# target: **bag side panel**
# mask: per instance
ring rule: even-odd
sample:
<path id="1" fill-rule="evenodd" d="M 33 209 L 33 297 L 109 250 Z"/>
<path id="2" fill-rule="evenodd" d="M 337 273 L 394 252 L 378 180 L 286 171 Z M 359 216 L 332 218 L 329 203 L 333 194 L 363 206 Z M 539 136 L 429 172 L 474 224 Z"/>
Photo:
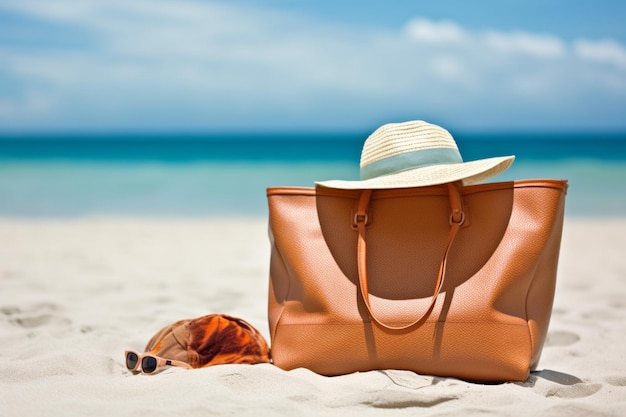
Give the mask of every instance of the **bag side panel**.
<path id="1" fill-rule="evenodd" d="M 528 324 L 532 342 L 532 354 L 530 367 L 531 371 L 537 368 L 549 327 L 554 299 L 563 226 L 566 189 L 561 190 L 552 190 L 554 197 L 548 201 L 552 201 L 552 207 L 545 207 L 546 211 L 553 213 L 554 217 L 549 223 L 553 226 L 547 229 L 548 236 L 534 277 L 529 288 L 526 303 Z"/>
<path id="2" fill-rule="evenodd" d="M 358 304 L 355 284 L 345 277 L 329 251 L 321 231 L 317 215 L 315 201 L 315 194 L 312 189 L 310 193 L 292 194 L 276 194 L 268 195 L 270 237 L 272 248 L 270 263 L 270 295 L 268 307 L 270 334 L 275 335 L 280 324 L 301 323 L 312 323 L 359 322 L 363 320 L 361 308 Z M 343 209 L 345 217 L 349 219 L 352 202 L 339 199 L 336 209 L 339 214 Z M 356 235 L 350 245 L 356 248 Z"/>

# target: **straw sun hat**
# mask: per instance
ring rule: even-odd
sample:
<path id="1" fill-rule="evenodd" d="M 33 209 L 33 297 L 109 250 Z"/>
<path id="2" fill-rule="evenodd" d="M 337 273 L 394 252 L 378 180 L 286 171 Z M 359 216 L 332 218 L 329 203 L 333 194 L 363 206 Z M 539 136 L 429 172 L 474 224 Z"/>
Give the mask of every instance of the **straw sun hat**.
<path id="1" fill-rule="evenodd" d="M 497 157 L 465 162 L 463 161 L 455 141 L 448 131 L 438 126 L 422 121 L 411 121 L 402 123 L 392 123 L 381 126 L 368 137 L 363 146 L 360 164 L 360 181 L 333 180 L 317 182 L 321 186 L 340 189 L 386 189 L 428 186 L 458 181 L 462 181 L 466 185 L 477 183 L 503 172 L 513 163 L 514 156 Z"/>

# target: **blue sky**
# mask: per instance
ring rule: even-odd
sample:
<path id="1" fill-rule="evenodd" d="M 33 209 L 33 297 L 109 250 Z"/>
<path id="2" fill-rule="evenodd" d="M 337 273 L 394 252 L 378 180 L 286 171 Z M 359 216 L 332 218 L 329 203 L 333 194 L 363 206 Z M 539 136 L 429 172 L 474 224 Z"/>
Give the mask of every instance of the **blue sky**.
<path id="1" fill-rule="evenodd" d="M 211 1 L 189 0 L 0 0 L 0 131 L 181 131 L 372 130 L 383 123 L 422 119 L 460 130 L 543 130 L 626 131 L 626 3 L 618 1 L 339 1 L 321 0 Z"/>

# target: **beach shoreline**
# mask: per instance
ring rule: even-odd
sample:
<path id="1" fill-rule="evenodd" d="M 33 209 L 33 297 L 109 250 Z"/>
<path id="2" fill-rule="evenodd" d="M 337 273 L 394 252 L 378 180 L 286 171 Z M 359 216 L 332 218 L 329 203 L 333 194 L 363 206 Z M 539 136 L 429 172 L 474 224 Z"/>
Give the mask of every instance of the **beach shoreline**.
<path id="1" fill-rule="evenodd" d="M 255 217 L 170 218 L 89 216 L 74 218 L 0 218 L 0 417 L 45 414 L 73 416 L 146 415 L 301 415 L 305 416 L 398 415 L 566 415 L 619 416 L 626 408 L 626 359 L 623 347 L 626 339 L 626 258 L 625 254 L 626 218 L 588 218 L 566 217 L 552 320 L 538 371 L 524 383 L 476 384 L 449 378 L 439 378 L 402 371 L 374 371 L 329 378 L 302 369 L 286 372 L 271 365 L 223 365 L 194 371 L 172 368 L 154 377 L 132 376 L 123 366 L 124 349 L 142 350 L 152 335 L 162 327 L 178 320 L 213 313 L 225 313 L 244 318 L 260 330 L 268 341 L 267 302 L 269 247 L 266 218 Z"/>

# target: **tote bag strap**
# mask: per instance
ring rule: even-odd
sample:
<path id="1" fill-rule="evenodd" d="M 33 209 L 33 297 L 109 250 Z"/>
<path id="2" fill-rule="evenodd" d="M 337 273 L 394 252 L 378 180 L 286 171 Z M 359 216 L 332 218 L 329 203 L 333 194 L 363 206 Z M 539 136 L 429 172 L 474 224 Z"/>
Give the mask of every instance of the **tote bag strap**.
<path id="1" fill-rule="evenodd" d="M 372 193 L 372 190 L 363 190 L 360 197 L 357 211 L 354 217 L 358 232 L 357 255 L 359 283 L 361 296 L 366 306 L 372 320 L 381 326 L 390 330 L 401 330 L 406 329 L 420 322 L 428 316 L 433 308 L 444 283 L 446 271 L 448 254 L 459 229 L 462 225 L 465 219 L 460 192 L 456 183 L 448 183 L 448 188 L 451 208 L 450 221 L 450 228 L 441 260 L 433 294 L 429 306 L 423 314 L 408 324 L 398 326 L 387 324 L 380 320 L 373 311 L 369 297 L 367 270 L 366 226 L 368 222 L 368 210 Z"/>

